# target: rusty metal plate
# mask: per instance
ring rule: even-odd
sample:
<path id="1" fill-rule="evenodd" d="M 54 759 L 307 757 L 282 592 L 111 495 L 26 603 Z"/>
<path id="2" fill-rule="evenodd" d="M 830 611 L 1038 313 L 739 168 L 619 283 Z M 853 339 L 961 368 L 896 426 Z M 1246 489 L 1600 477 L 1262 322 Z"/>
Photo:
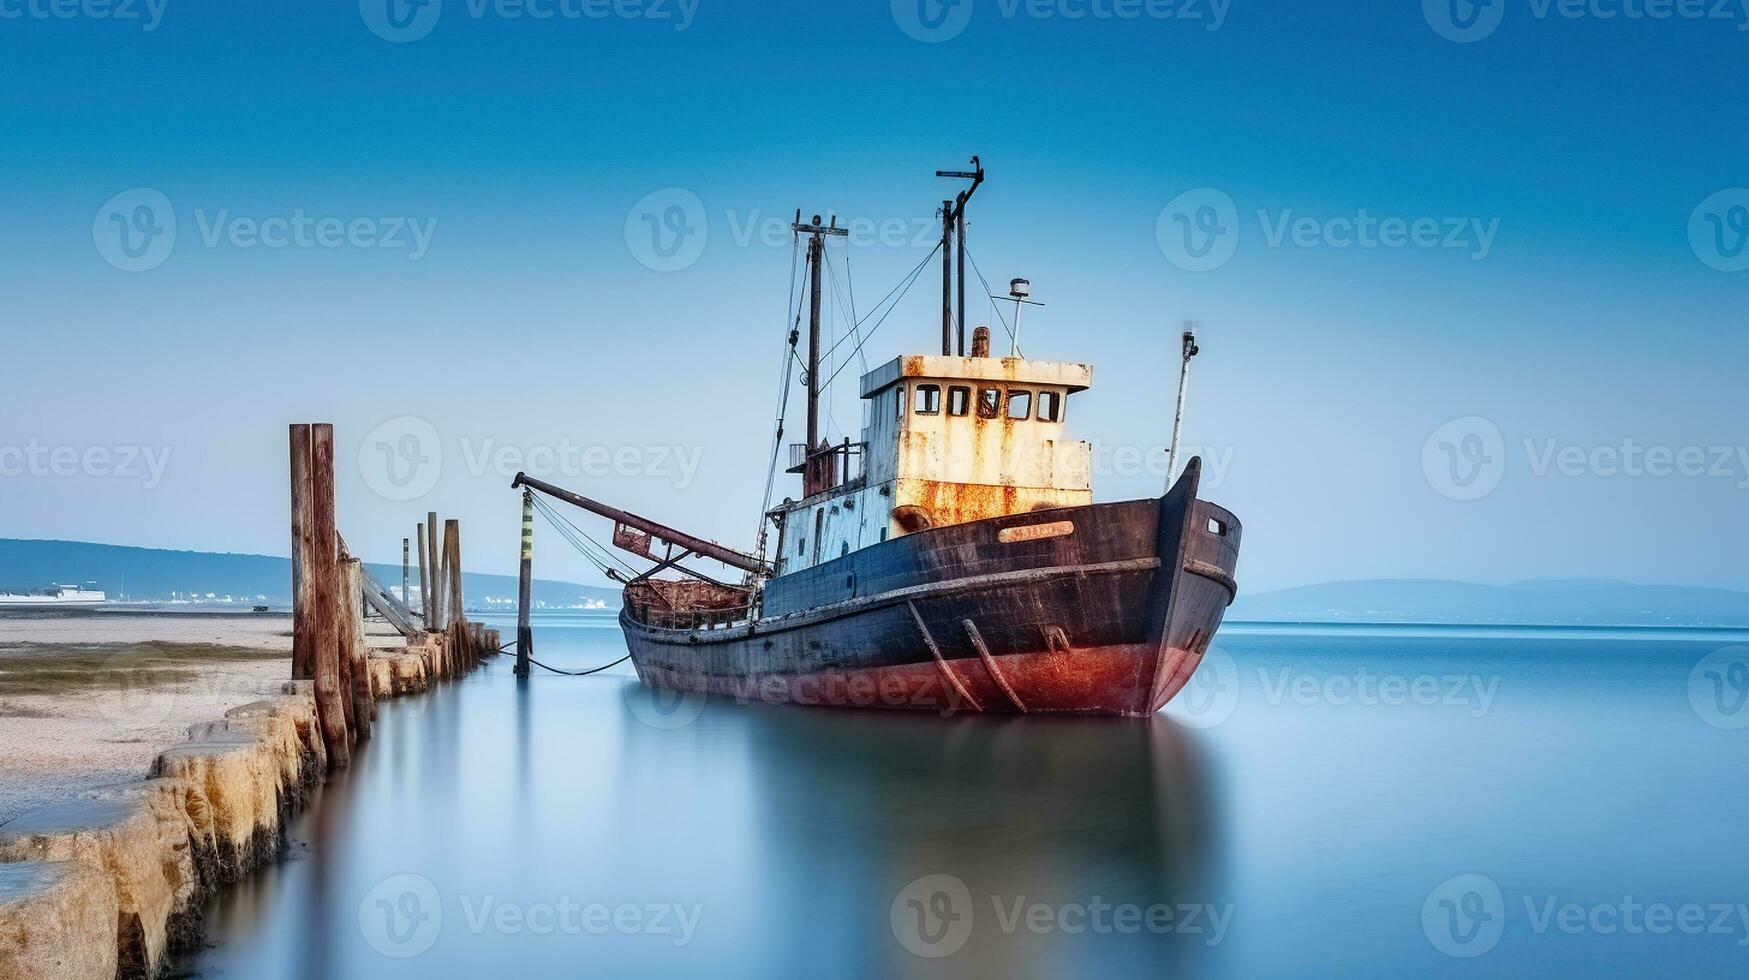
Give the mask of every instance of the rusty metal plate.
<path id="1" fill-rule="evenodd" d="M 1010 543 L 1039 540 L 1070 535 L 1075 531 L 1073 521 L 1057 521 L 1053 522 L 1005 528 L 998 532 L 998 541 L 1002 543 Z"/>

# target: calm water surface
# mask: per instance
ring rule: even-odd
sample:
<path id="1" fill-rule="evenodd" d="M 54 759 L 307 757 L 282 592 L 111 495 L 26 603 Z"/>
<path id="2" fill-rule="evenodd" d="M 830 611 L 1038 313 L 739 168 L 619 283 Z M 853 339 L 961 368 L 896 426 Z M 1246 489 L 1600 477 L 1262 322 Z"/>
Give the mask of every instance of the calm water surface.
<path id="1" fill-rule="evenodd" d="M 1745 975 L 1749 965 L 1749 728 L 1741 663 L 1749 635 L 1725 632 L 1227 627 L 1194 686 L 1152 721 L 955 717 L 814 709 L 652 696 L 624 669 L 581 679 L 541 673 L 518 685 L 508 658 L 426 697 L 384 705 L 369 749 L 294 826 L 291 858 L 226 895 L 209 911 L 212 946 L 184 966 L 208 977 L 542 976 L 1086 976 L 1126 970 L 1201 976 Z M 537 652 L 555 666 L 597 666 L 625 653 L 611 614 L 537 617 Z"/>

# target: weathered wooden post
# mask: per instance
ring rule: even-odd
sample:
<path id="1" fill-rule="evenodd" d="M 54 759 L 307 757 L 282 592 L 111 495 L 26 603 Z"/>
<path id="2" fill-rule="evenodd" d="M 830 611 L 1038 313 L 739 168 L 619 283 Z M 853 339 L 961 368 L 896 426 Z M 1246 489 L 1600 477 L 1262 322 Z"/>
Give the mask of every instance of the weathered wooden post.
<path id="1" fill-rule="evenodd" d="M 313 625 L 310 632 L 312 668 L 318 716 L 331 767 L 338 768 L 350 766 L 351 746 L 345 708 L 350 699 L 342 696 L 337 617 L 343 600 L 339 582 L 339 558 L 336 526 L 332 424 L 321 423 L 310 426 L 309 492 L 309 533 L 312 545 L 303 575 L 309 588 L 308 616 Z"/>
<path id="2" fill-rule="evenodd" d="M 418 523 L 413 529 L 413 540 L 420 542 L 420 610 L 420 620 L 425 620 L 429 626 L 430 615 L 424 614 L 432 597 L 432 588 L 430 584 L 429 573 L 425 568 L 425 525 Z M 408 599 L 408 609 L 413 609 L 413 600 Z"/>
<path id="3" fill-rule="evenodd" d="M 529 660 L 532 655 L 532 634 L 530 618 L 532 575 L 533 517 L 533 490 L 525 488 L 523 493 L 519 578 L 517 633 L 516 637 L 517 653 L 514 674 L 520 678 L 527 678 L 530 670 Z"/>
<path id="4" fill-rule="evenodd" d="M 471 650 L 466 631 L 463 596 L 459 520 L 449 518 L 445 523 L 445 556 L 447 593 L 445 607 L 454 644 L 454 656 L 457 672 L 471 661 Z"/>
<path id="5" fill-rule="evenodd" d="M 311 548 L 310 523 L 311 490 L 310 483 L 311 427 L 307 424 L 291 424 L 289 431 L 290 455 L 291 563 L 293 632 L 292 679 L 297 680 L 314 678 L 313 631 L 315 625 L 310 613 L 310 585 L 305 572 Z"/>
<path id="6" fill-rule="evenodd" d="M 363 634 L 361 609 L 362 593 L 361 563 L 359 559 L 348 556 L 339 561 L 340 598 L 336 649 L 341 669 L 341 696 L 345 702 L 350 733 L 354 743 L 368 736 L 370 708 L 368 669 L 362 662 Z M 359 694 L 361 684 L 366 696 L 361 700 Z"/>
<path id="7" fill-rule="evenodd" d="M 350 612 L 340 620 L 339 652 L 347 665 L 346 673 L 350 683 L 343 694 L 351 700 L 352 731 L 355 741 L 369 737 L 374 701 L 371 695 L 366 643 L 362 615 L 363 578 L 361 561 L 355 557 L 342 560 L 342 586 Z"/>
<path id="8" fill-rule="evenodd" d="M 431 591 L 426 603 L 427 629 L 432 630 L 442 630 L 448 625 L 443 616 L 443 599 L 446 587 L 443 579 L 444 553 L 439 550 L 439 529 L 436 512 L 428 512 L 426 525 L 432 570 Z"/>
<path id="9" fill-rule="evenodd" d="M 411 604 L 410 587 L 410 540 L 404 536 L 403 544 L 402 580 L 400 597 L 402 604 L 410 608 Z"/>

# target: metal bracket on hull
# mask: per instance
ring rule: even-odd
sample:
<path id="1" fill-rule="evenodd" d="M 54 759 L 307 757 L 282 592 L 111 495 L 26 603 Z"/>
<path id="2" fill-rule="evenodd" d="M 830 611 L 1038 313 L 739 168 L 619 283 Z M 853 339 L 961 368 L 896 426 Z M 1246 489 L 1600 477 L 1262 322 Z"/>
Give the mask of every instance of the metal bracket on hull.
<path id="1" fill-rule="evenodd" d="M 1027 708 L 1007 681 L 989 651 L 973 621 L 965 618 L 962 624 L 970 640 L 974 646 L 987 672 L 1018 712 L 1026 714 Z"/>
<path id="2" fill-rule="evenodd" d="M 953 671 L 947 664 L 916 608 L 914 603 L 907 601 L 906 605 L 927 647 L 931 653 L 941 673 L 959 697 L 969 704 L 975 710 L 980 712 L 984 710 L 981 705 L 962 684 Z"/>

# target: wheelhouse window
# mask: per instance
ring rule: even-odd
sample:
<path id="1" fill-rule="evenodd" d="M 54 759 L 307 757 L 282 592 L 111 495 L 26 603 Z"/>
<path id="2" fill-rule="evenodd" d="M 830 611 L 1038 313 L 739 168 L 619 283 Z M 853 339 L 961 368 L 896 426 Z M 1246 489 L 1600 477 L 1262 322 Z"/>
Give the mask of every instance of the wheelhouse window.
<path id="1" fill-rule="evenodd" d="M 899 386 L 895 389 L 896 395 L 895 399 L 896 407 L 896 419 L 902 421 L 906 413 L 906 388 L 903 386 Z"/>
<path id="2" fill-rule="evenodd" d="M 1024 390 L 1011 390 L 1008 394 L 1008 407 L 1007 414 L 1009 419 L 1018 420 L 1025 420 L 1031 416 L 1032 402 L 1032 393 Z"/>
<path id="3" fill-rule="evenodd" d="M 940 413 L 940 405 L 941 391 L 939 385 L 918 385 L 915 389 L 915 412 L 920 415 L 936 415 Z"/>
<path id="4" fill-rule="evenodd" d="M 1046 422 L 1058 422 L 1062 420 L 1063 395 L 1059 392 L 1053 391 L 1040 391 L 1038 397 L 1038 420 Z"/>
<path id="5" fill-rule="evenodd" d="M 999 389 L 991 388 L 981 388 L 979 394 L 977 413 L 980 419 L 995 419 L 1000 415 L 1001 393 Z"/>
<path id="6" fill-rule="evenodd" d="M 947 402 L 948 414 L 954 417 L 962 417 L 968 414 L 970 409 L 971 391 L 969 387 L 963 386 L 951 386 L 948 390 Z"/>

